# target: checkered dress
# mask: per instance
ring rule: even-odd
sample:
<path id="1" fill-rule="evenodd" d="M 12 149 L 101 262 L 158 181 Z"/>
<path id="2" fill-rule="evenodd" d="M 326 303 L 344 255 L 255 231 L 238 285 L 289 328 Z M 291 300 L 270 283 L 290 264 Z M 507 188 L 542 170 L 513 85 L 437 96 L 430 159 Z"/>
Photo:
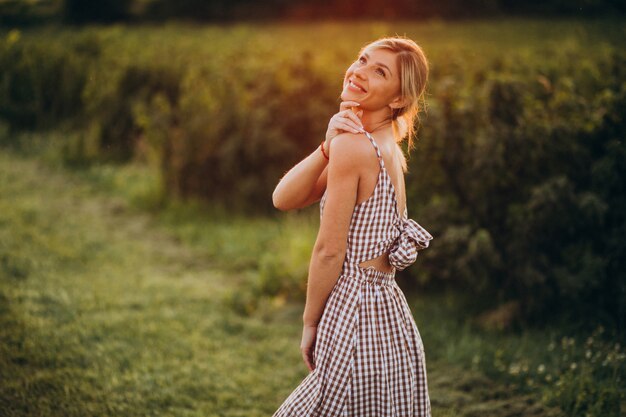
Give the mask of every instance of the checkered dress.
<path id="1" fill-rule="evenodd" d="M 389 252 L 390 263 L 398 270 L 404 269 L 416 260 L 418 251 L 427 248 L 432 236 L 413 220 L 407 218 L 407 209 L 400 217 L 395 191 L 377 144 L 370 134 L 366 133 L 376 151 L 380 165 L 378 181 L 373 193 L 367 200 L 355 206 L 349 229 L 347 251 L 340 277 L 330 294 L 318 326 L 316 342 L 313 355 L 315 369 L 309 373 L 276 411 L 274 417 L 431 417 L 431 409 L 428 391 L 424 349 L 421 337 L 405 297 L 395 280 L 395 272 L 383 272 L 372 267 L 364 268 L 357 266 L 362 262 Z M 322 217 L 326 193 L 320 201 L 320 218 Z"/>

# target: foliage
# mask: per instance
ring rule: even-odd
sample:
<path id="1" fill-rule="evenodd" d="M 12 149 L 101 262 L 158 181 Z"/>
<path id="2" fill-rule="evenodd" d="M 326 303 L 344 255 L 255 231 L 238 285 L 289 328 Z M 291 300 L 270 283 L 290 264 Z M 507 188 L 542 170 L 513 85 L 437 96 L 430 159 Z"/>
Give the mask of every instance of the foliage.
<path id="1" fill-rule="evenodd" d="M 245 253 L 248 261 L 291 242 L 297 244 L 290 253 L 302 257 L 310 233 L 315 232 L 314 221 L 301 213 L 281 219 L 251 218 L 234 219 L 226 212 L 202 217 L 200 207 L 169 205 L 155 217 L 130 205 L 138 195 L 130 180 L 141 176 L 140 167 L 95 166 L 75 174 L 2 149 L 0 153 L 0 195 L 10 195 L 11 199 L 0 199 L 0 377 L 0 404 L 5 415 L 94 416 L 196 415 L 269 416 L 307 373 L 299 350 L 302 304 L 253 299 L 255 314 L 239 315 L 231 307 L 245 308 L 247 304 L 223 304 L 228 295 L 245 294 L 251 282 L 240 277 L 242 271 L 250 271 L 249 278 L 258 277 L 256 265 L 236 262 Z M 425 345 L 429 386 L 434 414 L 459 417 L 528 415 L 539 416 L 611 417 L 619 415 L 619 402 L 625 402 L 626 352 L 620 335 L 598 326 L 590 333 L 581 332 L 576 323 L 558 323 L 550 329 L 525 329 L 520 332 L 486 332 L 473 326 L 454 296 L 423 293 L 407 297 Z M 542 399 L 561 408 L 560 414 L 539 403 Z M 289 265 L 276 255 L 270 263 Z"/>
<path id="2" fill-rule="evenodd" d="M 433 196 L 422 212 L 440 239 L 441 246 L 427 253 L 426 266 L 433 280 L 443 278 L 454 286 L 461 286 L 483 300 L 521 300 L 522 317 L 540 322 L 562 311 L 573 320 L 591 316 L 624 329 L 626 284 L 625 267 L 626 249 L 621 238 L 626 223 L 624 194 L 626 170 L 625 124 L 622 119 L 626 102 L 626 86 L 622 81 L 626 67 L 626 55 L 620 50 L 604 49 L 599 57 L 591 59 L 575 49 L 564 47 L 559 49 L 495 60 L 491 69 L 482 69 L 464 75 L 450 74 L 437 84 L 435 95 L 441 98 L 431 110 L 424 128 L 423 142 L 414 165 L 423 173 L 414 184 L 416 194 Z M 598 314 L 599 299 L 604 299 L 602 313 Z"/>
<path id="3" fill-rule="evenodd" d="M 613 21 L 590 23 L 526 21 L 451 25 L 397 26 L 425 46 L 433 65 L 426 111 L 422 118 L 417 149 L 411 155 L 406 189 L 411 215 L 436 237 L 417 267 L 408 271 L 417 287 L 462 289 L 467 295 L 467 311 L 475 314 L 516 300 L 520 307 L 516 321 L 542 323 L 563 314 L 570 319 L 624 329 L 626 298 L 625 196 L 626 158 L 624 126 L 626 52 L 616 42 L 622 32 Z M 300 27 L 239 25 L 198 29 L 175 26 L 161 29 L 116 27 L 59 32 L 54 36 L 9 32 L 0 44 L 3 80 L 0 110 L 10 126 L 53 126 L 62 120 L 72 121 L 81 134 L 69 135 L 62 152 L 67 163 L 86 164 L 107 161 L 146 162 L 160 174 L 158 195 L 224 205 L 232 213 L 271 213 L 271 191 L 282 174 L 316 147 L 337 104 L 342 73 L 361 44 L 392 31 L 392 27 L 377 22 L 349 25 L 318 24 L 310 27 L 318 36 L 313 39 Z M 296 254 L 291 260 L 267 258 L 264 262 L 268 277 L 282 267 L 305 270 L 306 257 Z M 269 293 L 281 292 L 278 278 L 270 277 L 263 288 Z M 284 288 L 297 289 L 285 278 Z M 345 38 L 346 31 L 359 35 Z"/>
<path id="4" fill-rule="evenodd" d="M 82 97 L 92 65 L 100 56 L 100 45 L 95 37 L 87 35 L 68 45 L 57 42 L 46 42 L 26 43 L 21 40 L 21 31 L 11 30 L 0 44 L 0 64 L 2 79 L 0 86 L 0 117 L 9 122 L 12 128 L 50 128 L 58 126 L 64 120 L 81 115 Z"/>

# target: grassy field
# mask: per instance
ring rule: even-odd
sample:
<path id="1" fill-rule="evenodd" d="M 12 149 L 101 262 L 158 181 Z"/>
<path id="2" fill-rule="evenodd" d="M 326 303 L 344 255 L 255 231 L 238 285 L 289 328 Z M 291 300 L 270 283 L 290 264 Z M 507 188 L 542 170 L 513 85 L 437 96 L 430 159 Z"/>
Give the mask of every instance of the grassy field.
<path id="1" fill-rule="evenodd" d="M 318 205 L 296 213 L 282 213 L 274 218 L 240 216 L 193 201 L 161 200 L 158 174 L 139 161 L 120 166 L 96 163 L 83 169 L 68 170 L 63 167 L 66 146 L 83 133 L 55 131 L 14 138 L 0 124 L 0 141 L 21 150 L 17 152 L 0 147 L 0 416 L 269 416 L 308 373 L 299 352 L 303 300 L 288 296 L 302 288 L 319 219 Z M 599 326 L 583 333 L 579 323 L 548 323 L 545 328 L 502 331 L 484 329 L 485 322 L 467 320 L 455 294 L 406 293 L 426 348 L 429 384 L 434 416 L 618 416 L 626 413 L 626 337 Z M 347 25 L 338 23 L 204 26 L 178 25 L 125 27 L 47 28 L 1 35 L 39 42 L 45 38 L 57 45 L 83 32 L 103 42 L 105 59 L 87 102 L 91 105 L 116 87 L 111 81 L 116 63 L 199 65 L 243 47 L 288 56 L 319 45 L 338 45 L 315 56 L 316 70 L 333 80 L 341 62 L 365 42 L 388 33 L 405 33 L 425 44 L 436 74 L 454 65 L 461 50 L 474 64 L 496 57 L 509 60 L 508 50 L 530 54 L 543 48 L 584 49 L 591 56 L 619 44 L 625 35 L 623 22 L 608 20 L 594 21 L 510 19 L 499 21 L 397 23 L 365 22 Z M 275 295 L 270 287 L 280 280 L 288 293 Z M 121 108 L 116 101 L 102 101 L 104 109 Z M 199 96 L 194 86 L 189 97 Z M 201 120 L 211 120 L 200 110 Z"/>
<path id="2" fill-rule="evenodd" d="M 226 219 L 211 222 L 211 215 L 199 206 L 174 204 L 152 215 L 140 207 L 149 194 L 150 175 L 135 166 L 118 169 L 102 166 L 74 174 L 56 169 L 42 161 L 4 152 L 0 154 L 0 273 L 2 376 L 0 404 L 7 415 L 182 415 L 258 416 L 270 414 L 307 373 L 298 351 L 302 305 L 298 302 L 258 305 L 253 314 L 241 315 L 233 307 L 233 295 L 246 294 L 247 287 L 257 276 L 255 259 L 267 244 L 284 234 L 313 227 L 309 212 L 281 222 L 264 219 Z M 436 416 L 579 415 L 567 412 L 579 395 L 598 395 L 595 384 L 617 390 L 624 363 L 623 347 L 602 341 L 602 334 L 568 336 L 568 327 L 509 334 L 482 331 L 464 320 L 455 310 L 454 297 L 410 294 L 409 299 L 427 349 L 430 390 Z M 590 371 L 604 370 L 613 376 L 594 379 Z M 591 360 L 584 360 L 591 347 Z"/>
<path id="3" fill-rule="evenodd" d="M 0 407 L 6 416 L 100 416 L 111 415 L 138 416 L 154 415 L 187 416 L 269 416 L 307 373 L 299 353 L 301 305 L 293 302 L 249 317 L 235 313 L 224 300 L 245 281 L 236 268 L 221 268 L 204 245 L 182 242 L 165 220 L 132 207 L 126 198 L 108 191 L 100 184 L 60 171 L 38 161 L 2 151 L 0 158 L 0 357 Z M 458 352 L 479 341 L 479 336 L 447 316 L 440 300 L 412 297 L 412 304 L 425 341 L 431 394 L 435 416 L 467 416 L 560 415 L 557 411 L 541 405 L 538 393 L 525 393 L 513 384 L 493 379 L 468 364 L 463 366 Z"/>

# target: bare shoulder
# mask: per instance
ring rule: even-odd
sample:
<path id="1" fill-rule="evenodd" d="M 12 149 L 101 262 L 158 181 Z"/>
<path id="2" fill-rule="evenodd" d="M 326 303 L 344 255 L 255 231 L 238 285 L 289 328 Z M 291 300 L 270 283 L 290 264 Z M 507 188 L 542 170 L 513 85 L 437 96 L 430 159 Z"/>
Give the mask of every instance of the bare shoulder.
<path id="1" fill-rule="evenodd" d="M 331 141 L 330 150 L 330 156 L 331 160 L 335 157 L 337 163 L 353 168 L 358 167 L 362 167 L 363 163 L 371 159 L 374 150 L 370 142 L 364 134 L 356 134 L 346 132 L 338 135 Z"/>

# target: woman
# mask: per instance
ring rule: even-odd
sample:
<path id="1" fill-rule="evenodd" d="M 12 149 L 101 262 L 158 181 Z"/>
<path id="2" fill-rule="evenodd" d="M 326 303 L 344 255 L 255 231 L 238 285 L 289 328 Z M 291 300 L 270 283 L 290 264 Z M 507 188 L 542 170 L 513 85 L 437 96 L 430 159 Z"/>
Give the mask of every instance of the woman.
<path id="1" fill-rule="evenodd" d="M 397 36 L 377 40 L 365 46 L 345 74 L 339 112 L 331 118 L 325 139 L 316 150 L 290 170 L 280 181 L 273 194 L 274 205 L 281 210 L 302 208 L 320 200 L 320 227 L 310 262 L 301 347 L 303 358 L 310 372 L 277 410 L 273 417 L 336 416 L 374 417 L 393 416 L 431 416 L 422 340 L 404 295 L 394 279 L 395 271 L 404 269 L 416 260 L 417 252 L 427 247 L 432 236 L 407 215 L 404 181 L 406 161 L 398 143 L 407 136 L 411 148 L 415 122 L 428 78 L 428 62 L 420 47 L 412 40 Z"/>

